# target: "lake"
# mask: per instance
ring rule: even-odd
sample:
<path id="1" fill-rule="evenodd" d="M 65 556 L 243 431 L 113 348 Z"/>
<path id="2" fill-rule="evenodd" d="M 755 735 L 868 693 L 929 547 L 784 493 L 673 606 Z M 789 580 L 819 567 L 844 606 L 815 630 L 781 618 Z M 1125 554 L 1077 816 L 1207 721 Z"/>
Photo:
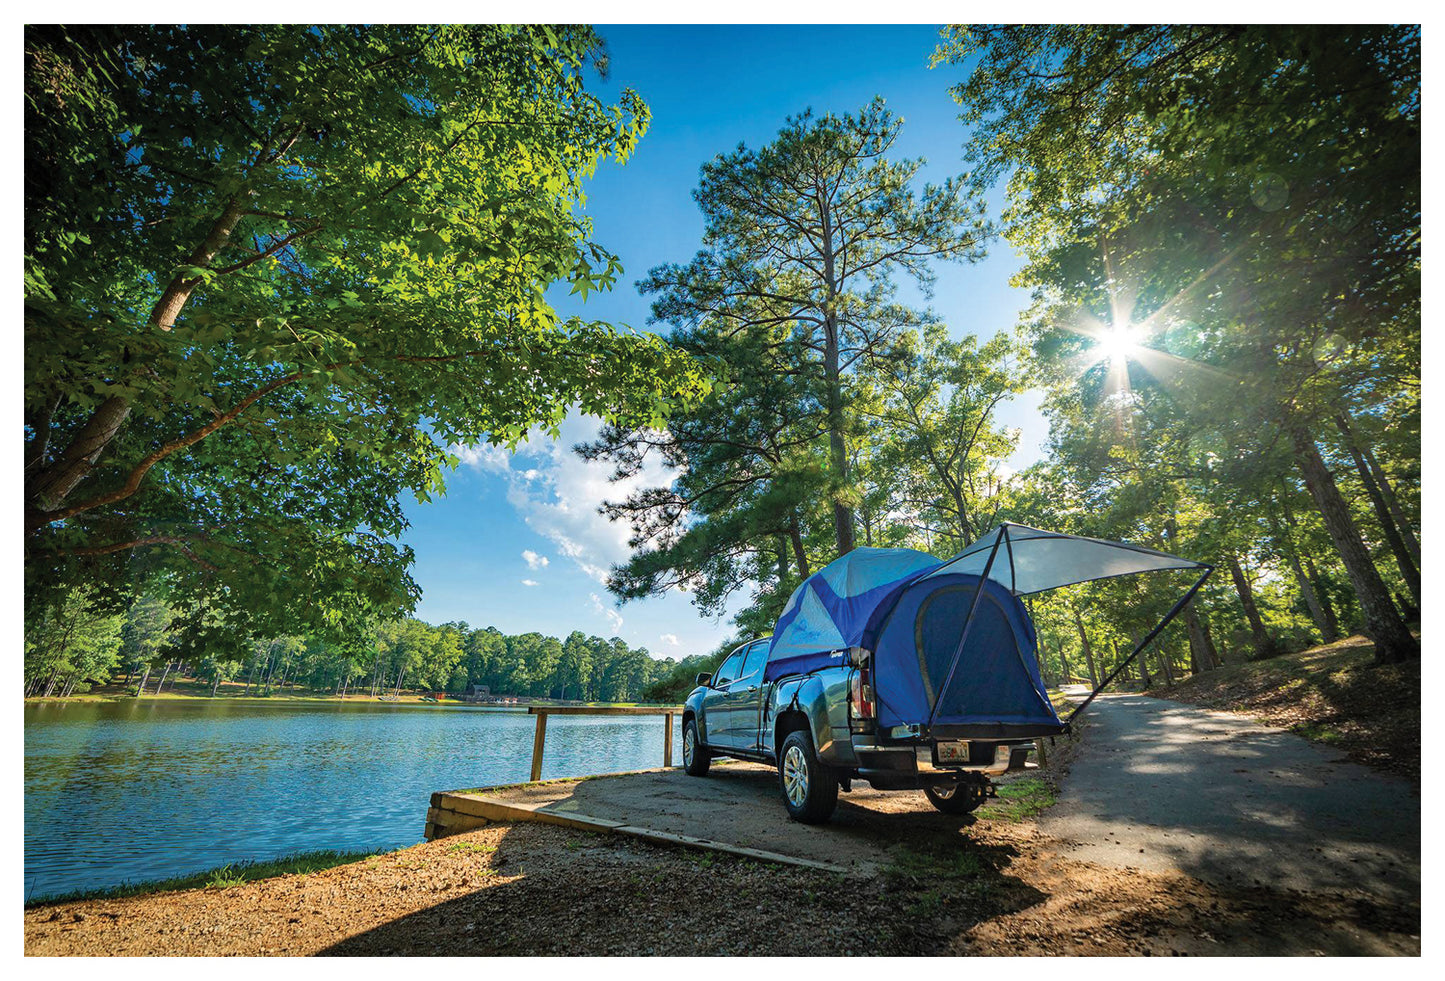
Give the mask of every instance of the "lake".
<path id="1" fill-rule="evenodd" d="M 221 700 L 34 703 L 25 705 L 25 894 L 27 898 L 186 874 L 240 861 L 269 859 L 310 850 L 387 850 L 421 841 L 430 793 L 528 780 L 535 720 L 523 710 L 374 703 L 309 703 Z M 663 717 L 551 716 L 548 725 L 542 778 L 586 775 L 661 766 Z M 676 726 L 672 758 L 680 762 L 680 730 Z"/>

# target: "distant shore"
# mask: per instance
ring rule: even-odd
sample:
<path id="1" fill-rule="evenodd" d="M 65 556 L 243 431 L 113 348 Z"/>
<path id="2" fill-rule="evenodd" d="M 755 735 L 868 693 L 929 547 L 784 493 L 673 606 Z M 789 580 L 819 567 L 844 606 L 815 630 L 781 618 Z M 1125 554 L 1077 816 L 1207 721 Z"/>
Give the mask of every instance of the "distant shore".
<path id="1" fill-rule="evenodd" d="M 427 697 L 427 693 L 411 692 L 385 696 L 353 691 L 343 695 L 303 690 L 274 691 L 264 695 L 246 691 L 243 683 L 223 683 L 213 696 L 209 683 L 184 679 L 158 694 L 151 692 L 136 696 L 133 685 L 109 684 L 89 692 L 71 695 L 66 698 L 33 696 L 24 699 L 25 703 L 100 703 L 130 701 L 246 701 L 263 702 L 416 704 L 449 707 L 463 706 L 520 709 L 542 706 L 632 707 L 651 703 L 625 702 L 588 702 L 502 695 L 487 701 L 469 700 L 454 696 Z"/>

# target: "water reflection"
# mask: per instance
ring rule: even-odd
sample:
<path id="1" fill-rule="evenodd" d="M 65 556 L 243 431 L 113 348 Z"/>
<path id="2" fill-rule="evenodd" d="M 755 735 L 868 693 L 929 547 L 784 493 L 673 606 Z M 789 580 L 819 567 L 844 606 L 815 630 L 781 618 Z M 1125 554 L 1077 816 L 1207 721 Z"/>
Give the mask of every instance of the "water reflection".
<path id="1" fill-rule="evenodd" d="M 233 862 L 319 849 L 387 849 L 420 841 L 429 795 L 438 790 L 523 781 L 529 774 L 534 718 L 519 710 L 382 704 L 271 703 L 230 700 L 31 704 L 25 708 L 25 888 L 27 897 L 178 875 Z M 553 716 L 549 719 L 543 779 L 643 768 L 662 764 L 662 718 Z M 673 757 L 680 760 L 680 732 L 675 731 Z"/>

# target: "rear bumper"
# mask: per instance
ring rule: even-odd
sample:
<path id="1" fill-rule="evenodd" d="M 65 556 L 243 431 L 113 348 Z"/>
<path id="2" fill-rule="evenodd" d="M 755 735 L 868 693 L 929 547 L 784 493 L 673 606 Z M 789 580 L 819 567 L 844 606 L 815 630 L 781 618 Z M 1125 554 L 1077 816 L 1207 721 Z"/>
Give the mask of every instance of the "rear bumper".
<path id="1" fill-rule="evenodd" d="M 1031 768 L 1037 765 L 1027 761 L 1032 747 L 1031 743 L 990 743 L 969 746 L 969 762 L 941 764 L 935 763 L 935 751 L 932 743 L 899 745 L 855 743 L 854 748 L 859 762 L 857 774 L 877 789 L 919 789 L 926 785 L 951 781 L 966 773 L 977 774 L 987 778 L 1000 776 L 1007 772 Z"/>

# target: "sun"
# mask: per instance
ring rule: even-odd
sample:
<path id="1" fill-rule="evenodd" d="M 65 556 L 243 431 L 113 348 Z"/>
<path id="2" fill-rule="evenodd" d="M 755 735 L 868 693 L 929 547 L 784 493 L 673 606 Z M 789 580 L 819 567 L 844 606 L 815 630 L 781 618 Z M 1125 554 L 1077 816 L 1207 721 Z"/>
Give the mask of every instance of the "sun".
<path id="1" fill-rule="evenodd" d="M 1135 357 L 1141 349 L 1138 337 L 1138 331 L 1130 325 L 1111 326 L 1098 334 L 1097 339 L 1099 360 L 1108 360 L 1114 364 L 1122 364 Z"/>

